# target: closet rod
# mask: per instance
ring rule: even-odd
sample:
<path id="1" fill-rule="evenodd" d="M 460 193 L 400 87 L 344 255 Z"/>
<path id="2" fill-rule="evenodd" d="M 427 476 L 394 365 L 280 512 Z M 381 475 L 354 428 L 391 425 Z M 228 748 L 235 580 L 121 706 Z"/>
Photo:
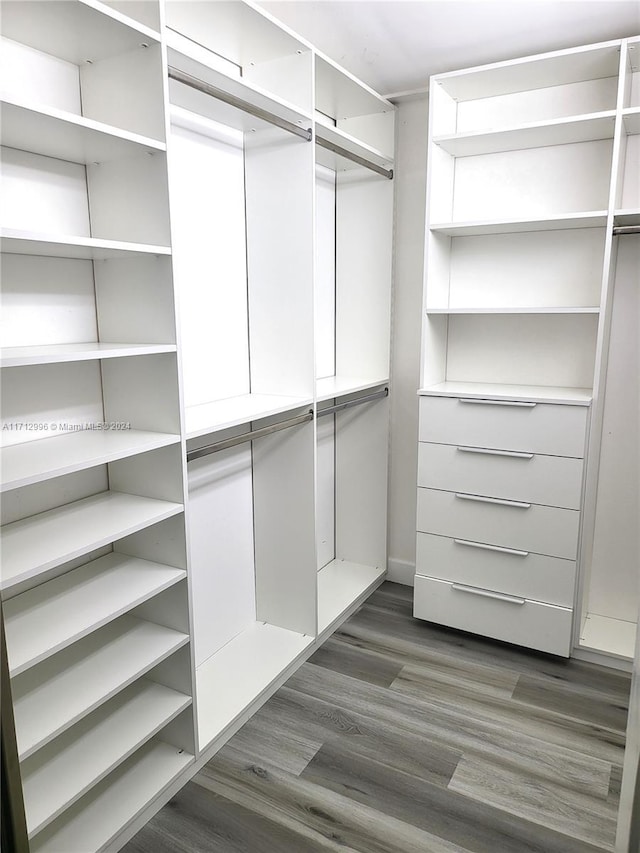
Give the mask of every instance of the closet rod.
<path id="1" fill-rule="evenodd" d="M 639 234 L 640 232 L 640 225 L 631 225 L 627 226 L 613 226 L 613 236 L 619 236 Z"/>
<path id="2" fill-rule="evenodd" d="M 388 387 L 386 387 L 378 392 L 342 403 L 337 404 L 317 411 L 317 418 L 366 403 L 387 397 L 389 392 Z"/>
<path id="3" fill-rule="evenodd" d="M 206 94 L 243 111 L 255 117 L 271 124 L 302 138 L 306 141 L 312 141 L 312 131 L 299 126 L 292 122 L 277 116 L 250 103 L 234 96 L 198 78 L 184 72 L 172 66 L 168 66 L 168 77 Z"/>
<path id="4" fill-rule="evenodd" d="M 322 138 L 316 134 L 316 143 L 321 147 L 346 158 L 357 164 L 365 167 L 388 179 L 392 180 L 394 175 L 393 170 L 386 169 L 366 159 L 359 156 L 336 144 Z"/>
<path id="5" fill-rule="evenodd" d="M 302 415 L 251 431 L 192 450 L 187 452 L 187 462 L 209 455 L 213 453 L 233 447 L 242 443 L 263 437 L 284 429 L 292 427 L 296 425 L 308 422 L 313 419 L 313 412 L 310 411 Z"/>

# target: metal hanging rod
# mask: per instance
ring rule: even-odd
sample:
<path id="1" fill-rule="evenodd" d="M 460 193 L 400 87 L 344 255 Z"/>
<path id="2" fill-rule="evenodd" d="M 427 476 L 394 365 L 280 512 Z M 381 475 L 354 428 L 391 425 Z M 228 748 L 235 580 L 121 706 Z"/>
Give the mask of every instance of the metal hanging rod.
<path id="1" fill-rule="evenodd" d="M 276 126 L 297 136 L 307 141 L 312 141 L 312 129 L 301 127 L 294 123 L 280 117 L 232 95 L 200 79 L 169 65 L 168 70 L 168 77 L 223 102 L 239 109 L 257 118 Z"/>
<path id="2" fill-rule="evenodd" d="M 355 154 L 344 148 L 334 143 L 322 138 L 316 134 L 316 142 L 319 146 L 348 159 L 357 164 L 369 169 L 386 178 L 392 180 L 394 176 L 393 169 L 389 170 Z"/>
<path id="3" fill-rule="evenodd" d="M 317 410 L 317 418 L 366 403 L 387 397 L 389 393 L 388 387 L 386 387 L 378 392 L 365 396 L 360 397 L 343 403 L 339 403 L 329 407 Z"/>
<path id="4" fill-rule="evenodd" d="M 201 447 L 187 452 L 187 462 L 230 448 L 245 442 L 254 440 L 297 425 L 313 420 L 313 411 L 267 426 Z"/>
<path id="5" fill-rule="evenodd" d="M 640 232 L 640 225 L 631 225 L 627 226 L 613 226 L 613 236 L 621 236 L 639 234 Z"/>

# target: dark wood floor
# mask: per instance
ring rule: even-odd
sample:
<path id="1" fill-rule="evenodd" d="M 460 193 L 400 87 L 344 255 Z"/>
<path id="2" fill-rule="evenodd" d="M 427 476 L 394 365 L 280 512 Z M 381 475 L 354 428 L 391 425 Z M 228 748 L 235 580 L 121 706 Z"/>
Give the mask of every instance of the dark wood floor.
<path id="1" fill-rule="evenodd" d="M 613 849 L 630 678 L 587 664 L 527 652 L 414 620 L 411 615 L 411 588 L 386 582 L 172 801 L 124 848 L 127 853 L 398 853 L 588 853 Z"/>

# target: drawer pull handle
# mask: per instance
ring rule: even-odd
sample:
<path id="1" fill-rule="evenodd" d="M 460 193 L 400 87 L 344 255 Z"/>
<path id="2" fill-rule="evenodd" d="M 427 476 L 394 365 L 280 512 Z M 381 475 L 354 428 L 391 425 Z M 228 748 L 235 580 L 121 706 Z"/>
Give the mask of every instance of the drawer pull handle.
<path id="1" fill-rule="evenodd" d="M 508 548 L 499 546 L 459 539 L 453 539 L 454 543 L 460 545 L 503 553 L 513 555 L 524 557 L 528 556 L 530 552 L 526 551 Z"/>
<path id="2" fill-rule="evenodd" d="M 470 453 L 474 453 L 486 455 L 492 455 L 503 456 L 521 459 L 529 460 L 534 457 L 534 453 L 529 453 L 510 451 L 470 447 L 458 446 L 456 449 L 461 452 Z"/>
<path id="3" fill-rule="evenodd" d="M 459 403 L 482 405 L 491 405 L 515 407 L 521 407 L 532 408 L 538 404 L 534 402 L 518 401 L 498 400 L 471 398 L 457 398 Z"/>
<path id="4" fill-rule="evenodd" d="M 503 499 L 492 498 L 462 493 L 455 493 L 456 499 L 466 500 L 499 505 L 517 508 L 527 509 L 531 508 L 531 503 L 520 502 Z"/>
<path id="5" fill-rule="evenodd" d="M 458 591 L 498 600 L 518 605 L 524 605 L 526 600 L 522 598 L 494 592 L 464 585 L 453 583 L 452 585 L 452 589 Z"/>

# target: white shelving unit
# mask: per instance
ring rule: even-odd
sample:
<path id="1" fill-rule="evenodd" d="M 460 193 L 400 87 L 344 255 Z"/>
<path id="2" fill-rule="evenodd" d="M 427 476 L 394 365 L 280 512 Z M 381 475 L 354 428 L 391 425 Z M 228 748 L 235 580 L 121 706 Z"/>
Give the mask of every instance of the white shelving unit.
<path id="1" fill-rule="evenodd" d="M 423 451 L 458 442 L 471 451 L 440 477 L 427 460 L 419 477 L 418 564 L 415 615 L 568 656 L 580 633 L 583 645 L 593 648 L 597 618 L 583 632 L 579 589 L 591 589 L 591 599 L 597 596 L 583 556 L 589 551 L 571 532 L 569 549 L 519 529 L 534 529 L 534 515 L 548 510 L 561 530 L 561 496 L 555 485 L 540 507 L 536 497 L 525 498 L 526 516 L 517 515 L 515 494 L 534 493 L 533 463 L 527 467 L 521 459 L 547 459 L 557 467 L 565 456 L 588 457 L 583 529 L 589 531 L 594 478 L 598 479 L 593 447 L 598 444 L 613 292 L 610 280 L 613 224 L 634 221 L 638 200 L 627 181 L 637 179 L 637 126 L 627 54 L 629 42 L 612 42 L 440 75 L 431 82 L 428 211 L 422 366 L 421 437 Z M 573 563 L 574 601 L 550 581 L 533 592 L 524 581 L 525 552 Z M 438 508 L 449 492 L 466 492 L 455 482 L 459 466 L 461 483 L 474 481 L 473 494 L 497 496 L 508 509 L 487 509 L 454 500 L 444 516 Z M 544 414 L 558 447 L 537 451 L 525 423 Z M 587 448 L 584 419 L 569 410 L 592 405 L 591 447 Z M 508 478 L 500 485 L 499 465 L 523 476 L 518 490 Z M 567 455 L 562 437 L 577 428 L 578 446 Z M 521 555 L 494 557 L 495 568 L 484 558 L 488 547 Z M 483 513 L 484 537 L 478 545 L 474 517 Z M 444 549 L 445 537 L 476 547 Z M 503 514 L 504 530 L 492 532 L 491 517 Z M 523 620 L 518 624 L 510 619 L 520 606 Z M 507 578 L 507 560 L 514 563 Z"/>

